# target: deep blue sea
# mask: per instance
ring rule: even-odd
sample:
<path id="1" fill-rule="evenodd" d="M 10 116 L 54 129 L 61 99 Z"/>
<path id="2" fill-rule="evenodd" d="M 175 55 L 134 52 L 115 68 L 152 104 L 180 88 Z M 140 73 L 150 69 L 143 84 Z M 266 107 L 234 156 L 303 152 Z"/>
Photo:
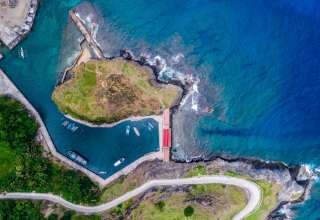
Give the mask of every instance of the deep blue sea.
<path id="1" fill-rule="evenodd" d="M 142 0 L 132 1 L 92 0 L 100 17 L 97 39 L 103 48 L 106 55 L 116 55 L 119 49 L 126 47 L 132 50 L 137 56 L 142 53 L 151 57 L 160 56 L 167 64 L 167 69 L 162 73 L 169 77 L 183 77 L 191 75 L 196 82 L 192 94 L 185 99 L 180 109 L 174 116 L 174 157 L 184 159 L 216 153 L 237 156 L 246 156 L 257 157 L 269 160 L 279 160 L 292 164 L 308 164 L 316 169 L 320 164 L 320 2 L 316 0 L 173 0 L 152 1 Z M 40 112 L 56 145 L 60 150 L 75 149 L 88 156 L 92 163 L 90 168 L 98 172 L 104 170 L 108 172 L 107 176 L 116 170 L 111 166 L 119 157 L 126 156 L 128 163 L 137 157 L 158 147 L 157 130 L 151 132 L 146 128 L 147 121 L 134 124 L 141 130 L 142 137 L 124 136 L 126 123 L 112 129 L 91 129 L 83 127 L 76 133 L 67 132 L 61 125 L 61 116 L 50 99 L 58 75 L 64 66 L 73 60 L 65 60 L 78 50 L 74 43 L 77 33 L 70 37 L 70 25 L 67 18 L 68 10 L 83 1 L 67 0 L 55 1 L 43 0 L 32 32 L 16 50 L 9 52 L 0 65 Z M 295 208 L 297 219 L 320 219 L 320 186 L 318 182 L 313 188 L 310 200 L 303 205 Z M 20 46 L 26 50 L 26 59 L 19 59 L 18 52 Z M 208 107 L 213 109 L 212 113 L 207 112 Z"/>

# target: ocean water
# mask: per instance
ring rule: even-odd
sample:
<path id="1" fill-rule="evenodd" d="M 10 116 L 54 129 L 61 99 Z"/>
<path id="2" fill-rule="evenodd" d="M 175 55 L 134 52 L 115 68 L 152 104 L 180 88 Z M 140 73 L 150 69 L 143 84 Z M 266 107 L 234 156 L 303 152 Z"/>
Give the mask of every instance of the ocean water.
<path id="1" fill-rule="evenodd" d="M 39 112 L 42 117 L 50 135 L 58 151 L 66 155 L 69 150 L 73 150 L 78 152 L 89 160 L 86 167 L 103 177 L 108 177 L 126 165 L 132 162 L 144 154 L 155 151 L 159 148 L 159 142 L 157 121 L 151 120 L 145 120 L 138 122 L 125 122 L 113 128 L 106 129 L 96 128 L 90 128 L 77 124 L 79 128 L 76 132 L 72 132 L 61 125 L 66 119 L 58 111 L 56 106 L 51 100 L 51 95 L 58 78 L 60 71 L 68 64 L 70 65 L 75 57 L 78 49 L 76 42 L 71 43 L 69 39 L 77 39 L 78 36 L 76 32 L 72 32 L 70 37 L 65 31 L 65 28 L 71 28 L 68 24 L 68 10 L 78 4 L 81 1 L 42 1 L 40 7 L 32 33 L 14 50 L 8 53 L 6 57 L 0 64 L 3 69 Z M 125 161 L 118 167 L 112 166 L 121 157 L 125 157 Z M 20 46 L 25 50 L 25 60 L 19 57 Z M 136 136 L 132 128 L 135 127 L 140 131 L 140 137 Z M 131 126 L 131 131 L 129 135 L 126 135 L 126 126 Z M 66 50 L 63 46 L 65 42 L 70 42 L 67 46 L 70 50 Z M 149 122 L 153 125 L 153 129 L 148 129 Z M 62 59 L 69 55 L 68 59 Z"/>
<path id="2" fill-rule="evenodd" d="M 276 0 L 272 1 L 260 0 L 167 0 L 152 2 L 145 0 L 131 0 L 114 1 L 92 0 L 93 5 L 99 16 L 98 22 L 97 39 L 107 55 L 116 55 L 119 49 L 125 47 L 131 49 L 135 55 L 146 54 L 152 58 L 159 55 L 167 64 L 167 68 L 162 73 L 168 77 L 192 77 L 196 83 L 191 94 L 186 98 L 173 120 L 174 143 L 173 158 L 186 159 L 214 154 L 255 157 L 271 160 L 279 160 L 292 164 L 307 163 L 317 168 L 320 164 L 320 3 L 315 0 Z M 93 159 L 99 155 L 98 162 L 91 168 L 97 170 L 101 167 L 114 171 L 111 165 L 115 159 L 128 152 L 135 156 L 156 148 L 157 140 L 147 133 L 142 136 L 150 139 L 135 138 L 123 140 L 123 145 L 118 143 L 124 135 L 118 136 L 119 129 L 123 135 L 125 124 L 111 130 L 82 128 L 80 133 L 70 134 L 61 128 L 60 115 L 49 98 L 52 91 L 59 72 L 67 64 L 66 57 L 72 56 L 78 49 L 76 44 L 71 44 L 70 38 L 77 39 L 77 33 L 70 37 L 66 11 L 83 1 L 66 1 L 42 1 L 34 30 L 21 45 L 27 49 L 27 57 L 24 61 L 18 58 L 17 49 L 9 53 L 7 57 L 0 65 L 17 84 L 41 113 L 56 144 L 63 150 L 68 149 L 66 145 L 79 148 Z M 320 187 L 318 183 L 313 187 L 310 200 L 302 206 L 295 207 L 296 219 L 319 219 L 319 193 Z M 142 122 L 137 124 L 142 131 L 147 122 Z M 71 47 L 63 50 L 62 45 Z M 108 151 L 111 145 L 114 152 Z M 125 149 L 113 146 L 125 146 Z"/>

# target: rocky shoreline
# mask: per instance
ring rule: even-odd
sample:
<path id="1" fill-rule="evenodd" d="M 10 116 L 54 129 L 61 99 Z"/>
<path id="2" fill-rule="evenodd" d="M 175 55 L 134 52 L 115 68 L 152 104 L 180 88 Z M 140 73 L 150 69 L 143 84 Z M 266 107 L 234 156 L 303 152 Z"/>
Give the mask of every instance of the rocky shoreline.
<path id="1" fill-rule="evenodd" d="M 216 163 L 220 171 L 231 171 L 243 175 L 252 177 L 254 179 L 263 179 L 272 182 L 280 183 L 284 188 L 279 195 L 279 199 L 278 206 L 269 214 L 268 219 L 293 219 L 294 214 L 290 209 L 293 205 L 300 204 L 307 200 L 316 175 L 304 165 L 295 165 L 291 166 L 279 161 L 266 161 L 255 158 L 231 157 L 212 156 L 211 158 L 205 159 L 199 158 L 189 163 L 192 164 L 205 164 Z M 287 197 L 287 195 L 300 192 L 300 196 L 292 200 Z M 175 160 L 176 163 L 184 164 L 186 162 L 182 160 Z"/>
<path id="2" fill-rule="evenodd" d="M 180 104 L 182 100 L 188 93 L 191 86 L 192 88 L 192 82 L 186 81 L 186 83 L 182 83 L 181 81 L 175 80 L 170 80 L 166 82 L 159 79 L 159 74 L 162 70 L 161 63 L 157 62 L 153 65 L 147 62 L 147 58 L 143 56 L 136 58 L 130 50 L 126 49 L 121 49 L 118 56 L 109 57 L 105 57 L 102 59 L 111 60 L 122 58 L 127 61 L 132 62 L 142 67 L 150 69 L 151 74 L 153 79 L 150 79 L 151 83 L 155 86 L 167 85 L 171 85 L 179 87 L 181 91 L 180 97 L 176 100 L 175 104 L 170 108 L 173 112 L 178 110 Z M 123 122 L 128 121 L 136 121 L 151 118 L 159 122 L 158 116 L 154 115 L 146 116 L 135 116 L 113 123 L 109 124 L 109 123 L 96 124 L 79 119 L 77 119 L 69 115 L 65 115 L 65 117 L 84 125 L 91 127 L 104 127 L 108 128 L 113 127 Z M 58 86 L 62 84 L 68 80 L 72 77 L 70 70 L 77 65 L 79 60 L 80 60 L 84 50 L 85 46 L 85 39 L 80 44 L 81 49 L 79 55 L 75 60 L 71 66 L 66 68 L 65 71 L 61 72 L 59 76 L 58 75 L 58 80 L 56 86 Z M 91 56 L 94 59 L 98 59 L 94 57 L 91 51 Z M 89 51 L 92 48 L 88 48 Z"/>
<path id="3" fill-rule="evenodd" d="M 278 196 L 278 206 L 269 214 L 268 219 L 288 219 L 292 218 L 292 214 L 288 208 L 295 204 L 304 202 L 307 198 L 315 176 L 304 166 L 289 166 L 282 162 L 272 162 L 249 158 L 238 158 L 217 156 L 213 156 L 205 159 L 201 157 L 195 158 L 191 161 L 177 160 L 167 164 L 155 161 L 144 162 L 137 169 L 142 168 L 145 172 L 146 180 L 155 178 L 166 177 L 170 177 L 170 173 L 168 169 L 172 171 L 173 175 L 176 177 L 182 176 L 188 168 L 203 164 L 206 166 L 215 166 L 219 168 L 219 171 L 231 171 L 257 179 L 263 179 L 272 182 L 276 182 L 283 186 L 284 188 Z M 158 83 L 165 83 L 177 85 L 183 90 L 180 102 L 181 103 L 182 98 L 186 96 L 192 86 L 192 82 L 188 81 L 184 83 L 177 80 L 170 80 L 166 82 L 159 80 L 159 74 L 163 68 L 160 61 L 157 61 L 154 66 L 148 62 L 148 58 L 143 56 L 135 57 L 131 51 L 127 49 L 122 49 L 119 56 L 109 57 L 105 59 L 114 59 L 120 57 L 129 61 L 135 62 L 143 66 L 151 68 L 155 76 L 155 81 Z M 288 194 L 300 193 L 300 197 L 293 199 L 289 199 Z M 172 108 L 175 113 L 179 108 L 179 103 Z"/>

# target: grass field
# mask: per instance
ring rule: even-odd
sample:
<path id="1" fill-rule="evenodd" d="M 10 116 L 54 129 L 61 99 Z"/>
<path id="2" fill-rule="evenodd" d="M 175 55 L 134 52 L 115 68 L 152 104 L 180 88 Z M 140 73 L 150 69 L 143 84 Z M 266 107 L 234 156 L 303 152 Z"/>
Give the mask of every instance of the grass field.
<path id="1" fill-rule="evenodd" d="M 133 211 L 129 216 L 130 219 L 137 220 L 144 219 L 160 220 L 175 219 L 206 220 L 213 219 L 228 220 L 246 206 L 246 196 L 244 191 L 236 187 L 226 186 L 219 184 L 208 184 L 210 185 L 193 186 L 189 187 L 191 192 L 153 192 L 143 201 Z M 187 208 L 193 210 L 190 214 L 186 213 Z M 211 203 L 210 205 L 202 205 L 206 202 Z M 201 205 L 201 200 L 206 201 Z"/>
<path id="2" fill-rule="evenodd" d="M 71 70 L 73 76 L 70 80 L 55 88 L 52 98 L 61 111 L 74 117 L 80 119 L 95 123 L 112 123 L 133 116 L 140 116 L 159 115 L 164 109 L 172 107 L 180 97 L 182 90 L 178 87 L 173 85 L 157 84 L 152 83 L 154 77 L 152 72 L 149 68 L 141 66 L 135 63 L 118 58 L 111 60 L 92 60 L 81 64 Z"/>
<path id="3" fill-rule="evenodd" d="M 274 183 L 270 183 L 266 181 L 262 180 L 256 180 L 246 176 L 242 176 L 234 172 L 229 171 L 227 172 L 222 173 L 218 172 L 216 173 L 208 172 L 205 166 L 201 165 L 200 165 L 198 166 L 197 166 L 186 174 L 186 177 L 199 176 L 204 175 L 217 174 L 221 174 L 229 176 L 237 177 L 249 180 L 256 183 L 261 188 L 262 192 L 262 199 L 260 207 L 256 210 L 249 216 L 245 219 L 248 220 L 261 220 L 266 219 L 266 218 L 272 210 L 276 207 L 278 203 L 277 199 L 277 195 L 281 190 L 281 186 L 278 184 Z"/>

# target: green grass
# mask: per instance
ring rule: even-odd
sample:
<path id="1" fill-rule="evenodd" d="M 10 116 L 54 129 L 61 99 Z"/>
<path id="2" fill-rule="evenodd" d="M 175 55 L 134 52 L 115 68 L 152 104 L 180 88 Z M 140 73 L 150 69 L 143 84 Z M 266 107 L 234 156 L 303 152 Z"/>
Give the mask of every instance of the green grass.
<path id="1" fill-rule="evenodd" d="M 201 176 L 206 175 L 208 174 L 206 169 L 205 166 L 201 165 L 196 166 L 193 170 L 192 168 L 185 176 L 186 177 Z"/>
<path id="2" fill-rule="evenodd" d="M 125 177 L 122 177 L 122 179 L 118 181 L 115 182 L 104 189 L 100 197 L 100 203 L 102 203 L 110 201 L 116 198 L 117 198 L 125 193 L 130 191 L 136 188 L 142 184 L 134 179 L 129 179 Z"/>
<path id="3" fill-rule="evenodd" d="M 263 195 L 263 199 L 260 207 L 248 217 L 247 216 L 246 220 L 261 220 L 265 219 L 272 210 L 276 207 L 277 203 L 277 194 L 281 189 L 279 185 L 270 183 L 260 180 L 255 180 L 257 181 L 253 181 L 258 185 L 259 185 L 262 190 Z"/>
<path id="4" fill-rule="evenodd" d="M 56 87 L 52 95 L 52 99 L 57 105 L 59 110 L 76 118 L 95 123 L 111 123 L 133 116 L 140 116 L 157 115 L 161 113 L 163 109 L 172 107 L 180 96 L 181 90 L 179 87 L 171 85 L 171 86 L 164 85 L 160 87 L 155 87 L 150 83 L 150 79 L 154 77 L 151 70 L 132 62 L 121 59 L 100 61 L 93 60 L 75 67 L 71 70 L 73 77 L 62 85 Z"/>
<path id="5" fill-rule="evenodd" d="M 160 200 L 163 193 L 156 192 L 149 196 L 147 200 L 142 201 L 137 208 L 135 208 L 129 218 L 134 220 L 143 219 L 149 220 L 150 219 L 154 220 L 181 219 L 201 220 L 218 219 L 225 220 L 230 219 L 244 207 L 246 203 L 246 197 L 243 191 L 235 187 L 224 187 L 223 185 L 213 184 L 205 185 L 204 190 L 195 194 L 188 194 L 179 192 L 175 192 L 167 195 L 164 200 Z M 215 197 L 213 207 L 207 207 L 195 202 L 185 202 L 188 201 L 194 201 L 191 199 L 202 197 L 204 198 L 210 196 Z M 214 210 L 214 213 L 211 211 Z"/>
<path id="6" fill-rule="evenodd" d="M 198 165 L 198 166 L 191 170 L 186 174 L 186 177 L 198 176 L 211 174 L 213 175 L 217 175 L 221 174 L 229 176 L 242 178 L 256 183 L 262 190 L 262 201 L 260 207 L 256 210 L 249 216 L 245 219 L 248 220 L 260 220 L 265 219 L 270 212 L 277 206 L 277 195 L 280 191 L 281 189 L 280 185 L 279 185 L 275 183 L 270 183 L 266 181 L 262 180 L 256 180 L 249 177 L 240 175 L 237 173 L 232 171 L 228 171 L 223 173 L 216 172 L 212 172 L 208 173 L 205 166 L 201 165 Z M 194 186 L 195 193 L 200 193 L 205 190 L 207 186 L 203 186 L 199 185 L 198 186 Z"/>

